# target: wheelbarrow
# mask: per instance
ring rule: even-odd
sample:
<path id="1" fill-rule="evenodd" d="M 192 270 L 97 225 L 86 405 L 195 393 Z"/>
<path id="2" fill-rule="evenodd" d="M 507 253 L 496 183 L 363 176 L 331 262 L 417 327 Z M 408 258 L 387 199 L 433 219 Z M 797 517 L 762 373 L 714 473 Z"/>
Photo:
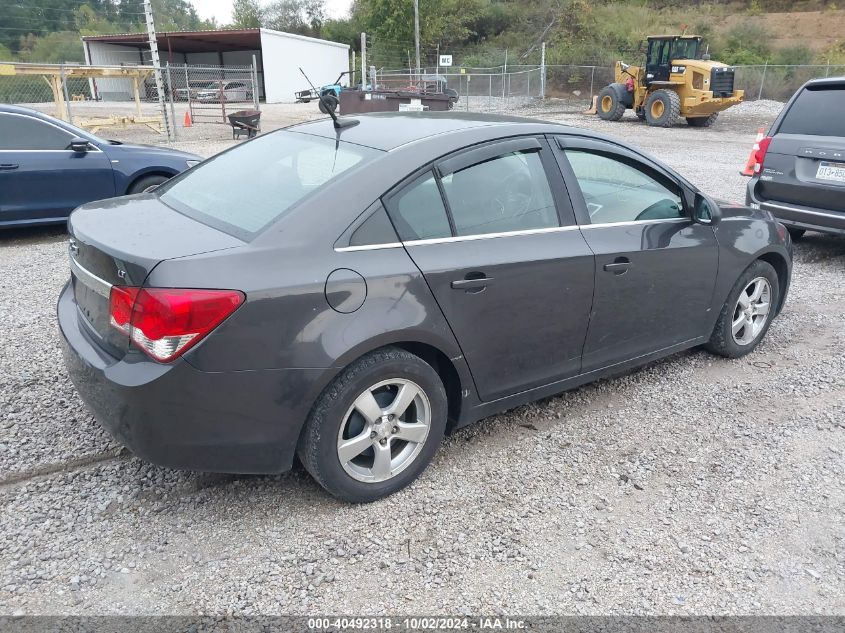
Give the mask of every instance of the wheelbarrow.
<path id="1" fill-rule="evenodd" d="M 241 110 L 228 115 L 228 118 L 233 131 L 233 140 L 240 136 L 245 135 L 249 138 L 256 136 L 260 129 L 260 111 L 254 110 Z"/>

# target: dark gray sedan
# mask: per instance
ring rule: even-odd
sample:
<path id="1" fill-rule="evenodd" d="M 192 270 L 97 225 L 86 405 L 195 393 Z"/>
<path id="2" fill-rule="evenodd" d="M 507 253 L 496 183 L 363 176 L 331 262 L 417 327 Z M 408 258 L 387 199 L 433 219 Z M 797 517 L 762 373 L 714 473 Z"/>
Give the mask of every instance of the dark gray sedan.
<path id="1" fill-rule="evenodd" d="M 277 473 L 291 468 L 295 455 L 326 490 L 349 501 L 372 501 L 413 482 L 431 460 L 444 433 L 490 415 L 698 345 L 730 358 L 753 351 L 784 304 L 791 275 L 791 243 L 786 229 L 766 211 L 715 202 L 669 168 L 615 140 L 578 129 L 531 120 L 475 115 L 414 113 L 359 116 L 355 126 L 336 129 L 330 120 L 310 122 L 268 134 L 214 157 L 151 193 L 86 204 L 69 220 L 71 280 L 57 302 L 66 362 L 75 385 L 100 422 L 140 457 L 171 467 L 242 473 Z"/>

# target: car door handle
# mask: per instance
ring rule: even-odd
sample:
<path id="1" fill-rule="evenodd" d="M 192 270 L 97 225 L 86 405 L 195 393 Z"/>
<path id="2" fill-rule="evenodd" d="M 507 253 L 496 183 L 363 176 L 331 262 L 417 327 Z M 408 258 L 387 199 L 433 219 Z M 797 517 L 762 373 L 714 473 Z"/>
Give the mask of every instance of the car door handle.
<path id="1" fill-rule="evenodd" d="M 484 276 L 482 277 L 475 277 L 452 281 L 451 286 L 452 289 L 469 291 L 480 291 L 487 287 L 493 280 L 492 278 Z"/>
<path id="2" fill-rule="evenodd" d="M 19 166 L 19 164 L 13 164 L 10 163 L 6 164 L 0 164 L 0 170 L 7 171 L 16 170 Z"/>
<path id="3" fill-rule="evenodd" d="M 618 257 L 611 263 L 605 264 L 603 267 L 604 271 L 609 272 L 619 275 L 625 274 L 632 265 L 629 259 L 624 257 Z"/>

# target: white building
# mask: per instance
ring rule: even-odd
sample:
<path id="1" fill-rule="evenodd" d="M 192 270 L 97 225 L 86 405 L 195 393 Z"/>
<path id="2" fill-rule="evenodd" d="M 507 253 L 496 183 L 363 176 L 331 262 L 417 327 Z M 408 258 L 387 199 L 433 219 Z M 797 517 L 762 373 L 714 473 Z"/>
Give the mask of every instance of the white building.
<path id="1" fill-rule="evenodd" d="M 349 69 L 349 45 L 261 28 L 251 29 L 178 32 L 158 32 L 157 39 L 161 64 L 230 67 L 242 67 L 251 65 L 255 57 L 260 98 L 269 102 L 294 102 L 294 92 L 308 88 L 307 83 L 299 71 L 300 66 L 316 86 L 333 83 L 340 73 Z M 94 65 L 149 64 L 151 57 L 146 33 L 88 36 L 82 37 L 86 63 Z M 91 85 L 96 98 L 111 100 L 132 99 L 131 84 L 125 79 L 99 79 Z"/>

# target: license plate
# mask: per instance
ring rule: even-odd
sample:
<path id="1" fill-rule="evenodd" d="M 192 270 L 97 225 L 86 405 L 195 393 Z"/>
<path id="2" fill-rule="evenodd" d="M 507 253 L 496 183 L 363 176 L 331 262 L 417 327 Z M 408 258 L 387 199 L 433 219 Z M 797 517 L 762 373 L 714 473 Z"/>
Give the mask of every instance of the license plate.
<path id="1" fill-rule="evenodd" d="M 845 183 L 845 163 L 841 163 L 821 162 L 818 168 L 816 179 L 826 180 L 843 183 Z"/>

